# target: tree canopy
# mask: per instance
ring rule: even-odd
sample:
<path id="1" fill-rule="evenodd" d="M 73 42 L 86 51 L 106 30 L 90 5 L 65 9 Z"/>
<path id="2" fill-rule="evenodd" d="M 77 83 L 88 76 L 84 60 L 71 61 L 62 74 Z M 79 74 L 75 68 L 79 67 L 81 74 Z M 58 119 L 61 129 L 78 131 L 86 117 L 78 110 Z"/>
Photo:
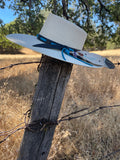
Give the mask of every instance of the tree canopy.
<path id="1" fill-rule="evenodd" d="M 81 27 L 88 33 L 88 37 L 85 46 L 88 49 L 105 49 L 108 42 L 108 41 L 115 44 L 116 46 L 120 47 L 120 1 L 118 0 L 41 0 L 9 0 L 10 2 L 9 8 L 11 8 L 18 17 L 19 18 L 15 19 L 14 24 L 9 25 L 9 32 L 11 33 L 15 32 L 20 33 L 25 33 L 35 35 L 39 32 L 44 22 L 44 20 L 49 11 L 57 15 L 62 16 L 67 19 L 71 21 L 80 27 Z M 4 8 L 5 4 L 4 0 L 0 0 L 0 8 Z"/>

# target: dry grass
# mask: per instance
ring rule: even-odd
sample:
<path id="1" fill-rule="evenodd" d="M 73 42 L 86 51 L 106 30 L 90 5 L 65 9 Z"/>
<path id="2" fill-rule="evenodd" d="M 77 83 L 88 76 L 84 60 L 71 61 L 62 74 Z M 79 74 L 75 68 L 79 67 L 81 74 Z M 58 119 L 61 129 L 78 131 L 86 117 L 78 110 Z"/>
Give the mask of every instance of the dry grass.
<path id="1" fill-rule="evenodd" d="M 120 56 L 120 49 L 114 49 L 114 50 L 103 50 L 103 51 L 95 51 L 95 53 L 102 55 L 102 56 Z M 92 52 L 92 51 L 91 51 Z M 94 52 L 93 53 L 94 53 Z"/>
<path id="2" fill-rule="evenodd" d="M 109 153 L 120 148 L 120 107 L 117 108 L 105 109 L 80 119 L 74 120 L 67 122 L 62 122 L 56 129 L 52 146 L 49 156 L 48 160 L 98 160 Z M 89 112 L 100 106 L 104 106 L 115 105 L 120 104 L 120 66 L 113 70 L 109 70 L 105 68 L 99 69 L 93 69 L 80 66 L 74 65 L 72 73 L 66 91 L 60 115 L 60 117 L 73 111 L 87 107 L 89 107 Z M 23 117 L 24 112 L 29 108 L 32 102 L 32 98 L 34 93 L 35 84 L 37 83 L 38 73 L 36 70 L 37 65 L 35 64 L 21 66 L 10 69 L 4 71 L 0 71 L 0 130 L 8 130 L 21 122 Z M 7 141 L 0 145 L 0 160 L 15 160 L 17 156 L 19 150 L 19 146 L 23 135 L 23 131 L 19 131 L 19 132 L 10 137 Z M 23 61 L 23 58 L 20 59 L 16 57 L 15 59 L 0 58 L 0 67 L 5 66 L 14 63 Z M 119 152 L 107 158 L 113 160 L 120 160 L 120 154 Z M 118 52 L 116 57 L 109 57 L 113 62 L 117 62 L 120 58 Z M 29 60 L 33 55 L 27 55 Z"/>

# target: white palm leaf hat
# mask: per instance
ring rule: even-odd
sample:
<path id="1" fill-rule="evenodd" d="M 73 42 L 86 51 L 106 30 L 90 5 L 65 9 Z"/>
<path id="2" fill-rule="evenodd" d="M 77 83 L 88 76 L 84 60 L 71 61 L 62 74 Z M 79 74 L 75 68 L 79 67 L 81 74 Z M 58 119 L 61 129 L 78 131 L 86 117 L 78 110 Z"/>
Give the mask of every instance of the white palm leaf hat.
<path id="1" fill-rule="evenodd" d="M 85 66 L 90 67 L 97 68 L 106 67 L 112 69 L 114 68 L 114 64 L 104 57 L 101 56 L 93 53 L 90 53 L 86 51 L 82 51 L 85 41 L 87 37 L 87 33 L 81 28 L 77 26 L 73 23 L 63 18 L 50 13 L 45 22 L 40 32 L 37 36 L 28 35 L 24 34 L 13 34 L 7 35 L 7 39 L 8 39 L 13 42 L 22 46 L 33 50 L 45 55 L 61 60 L 66 62 Z"/>

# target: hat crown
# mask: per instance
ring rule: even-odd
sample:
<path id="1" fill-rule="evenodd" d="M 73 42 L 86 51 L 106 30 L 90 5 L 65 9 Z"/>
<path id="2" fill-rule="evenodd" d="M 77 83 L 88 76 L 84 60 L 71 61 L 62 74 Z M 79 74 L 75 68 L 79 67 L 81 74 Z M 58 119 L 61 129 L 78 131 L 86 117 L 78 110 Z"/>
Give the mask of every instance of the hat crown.
<path id="1" fill-rule="evenodd" d="M 71 22 L 67 20 L 66 20 L 63 18 L 55 15 L 51 13 L 50 13 L 45 22 L 40 32 L 40 36 L 41 35 L 53 41 L 69 47 L 74 48 L 80 50 L 82 50 L 84 44 L 87 36 L 87 33 L 82 29 Z"/>

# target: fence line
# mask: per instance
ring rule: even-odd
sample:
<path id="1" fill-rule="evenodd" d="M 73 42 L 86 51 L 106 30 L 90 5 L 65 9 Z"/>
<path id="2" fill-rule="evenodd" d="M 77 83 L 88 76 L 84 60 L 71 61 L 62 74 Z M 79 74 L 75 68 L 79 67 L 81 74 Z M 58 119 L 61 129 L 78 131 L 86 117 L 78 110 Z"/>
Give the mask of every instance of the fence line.
<path id="1" fill-rule="evenodd" d="M 104 109 L 113 108 L 120 107 L 120 105 L 115 105 L 111 106 L 102 106 L 94 110 L 87 113 L 82 114 L 78 116 L 72 116 L 70 115 L 74 115 L 84 111 L 88 111 L 89 107 L 87 108 L 81 109 L 74 112 L 72 112 L 69 114 L 63 116 L 56 121 L 52 121 L 45 119 L 40 119 L 36 121 L 30 122 L 29 121 L 30 118 L 29 115 L 31 111 L 31 109 L 28 110 L 24 115 L 24 122 L 21 123 L 16 126 L 10 130 L 8 131 L 0 131 L 0 136 L 4 136 L 7 135 L 4 139 L 0 141 L 0 144 L 7 140 L 8 136 L 9 137 L 16 132 L 23 129 L 28 129 L 30 131 L 34 132 L 38 130 L 42 130 L 41 131 L 46 128 L 51 126 L 52 125 L 57 125 L 64 121 L 69 121 L 75 119 L 81 118 L 92 114 L 99 111 Z M 22 125 L 23 125 L 22 127 L 18 127 Z M 25 120 L 28 118 L 28 121 Z"/>
<path id="2" fill-rule="evenodd" d="M 75 111 L 63 116 L 56 121 L 50 121 L 46 119 L 42 119 L 35 121 L 34 121 L 30 123 L 29 121 L 31 109 L 28 110 L 24 115 L 24 122 L 21 123 L 17 125 L 13 128 L 11 130 L 5 131 L 0 131 L 0 137 L 7 135 L 6 136 L 6 137 L 1 140 L 0 143 L 0 144 L 6 141 L 9 137 L 15 133 L 20 130 L 27 129 L 32 132 L 36 132 L 38 129 L 42 131 L 43 129 L 47 129 L 46 128 L 51 126 L 52 125 L 57 125 L 61 123 L 62 122 L 69 121 L 75 119 L 81 118 L 92 114 L 104 109 L 120 107 L 120 105 L 115 105 L 111 106 L 101 106 L 94 110 L 87 113 L 86 113 L 76 116 L 75 115 L 84 111 L 88 111 L 89 107 L 85 108 Z M 45 62 L 41 62 L 41 60 L 39 61 L 32 61 L 19 63 L 11 64 L 8 66 L 7 66 L 0 68 L 0 70 L 2 70 L 14 67 L 15 66 L 29 64 L 39 63 L 40 64 Z M 117 150 L 116 150 L 108 154 L 102 158 L 98 160 L 102 160 L 107 158 L 119 152 L 120 152 L 120 149 L 119 149 Z M 120 65 L 120 62 L 116 63 L 113 64 L 117 65 Z M 24 125 L 21 127 L 19 126 Z M 28 122 L 27 120 L 28 117 Z"/>
<path id="3" fill-rule="evenodd" d="M 50 121 L 46 119 L 42 119 L 29 123 L 30 118 L 29 114 L 30 116 L 31 109 L 27 110 L 25 114 L 24 115 L 24 122 L 21 123 L 16 126 L 10 130 L 8 131 L 0 131 L 0 137 L 7 135 L 7 136 L 0 141 L 0 144 L 6 141 L 9 137 L 15 133 L 20 130 L 26 129 L 30 131 L 31 132 L 37 132 L 38 130 L 42 131 L 43 129 L 47 129 L 46 128 L 51 126 L 52 125 L 58 125 L 62 122 L 65 121 L 69 121 L 75 119 L 81 118 L 92 114 L 104 109 L 113 108 L 115 108 L 120 107 L 120 105 L 115 105 L 111 106 L 103 106 L 99 107 L 96 109 L 87 113 L 82 114 L 78 116 L 71 116 L 77 114 L 84 111 L 88 111 L 89 107 L 87 108 L 81 109 L 74 112 L 72 112 L 69 114 L 63 116 L 59 119 L 56 121 Z M 119 152 L 120 152 L 120 149 L 116 150 L 108 154 L 102 158 L 98 160 L 103 160 Z M 19 126 L 23 125 L 24 126 L 20 127 Z M 26 120 L 28 117 L 28 121 Z M 17 128 L 18 126 L 20 128 Z"/>
<path id="4" fill-rule="evenodd" d="M 29 64 L 40 63 L 38 64 L 45 63 L 41 61 L 41 60 L 39 61 L 35 61 L 23 62 L 12 64 L 8 65 L 10 66 L 1 67 L 0 70 L 2 70 L 14 67 L 20 65 L 24 65 Z M 117 62 L 112 64 L 119 66 L 120 64 L 120 62 Z"/>

